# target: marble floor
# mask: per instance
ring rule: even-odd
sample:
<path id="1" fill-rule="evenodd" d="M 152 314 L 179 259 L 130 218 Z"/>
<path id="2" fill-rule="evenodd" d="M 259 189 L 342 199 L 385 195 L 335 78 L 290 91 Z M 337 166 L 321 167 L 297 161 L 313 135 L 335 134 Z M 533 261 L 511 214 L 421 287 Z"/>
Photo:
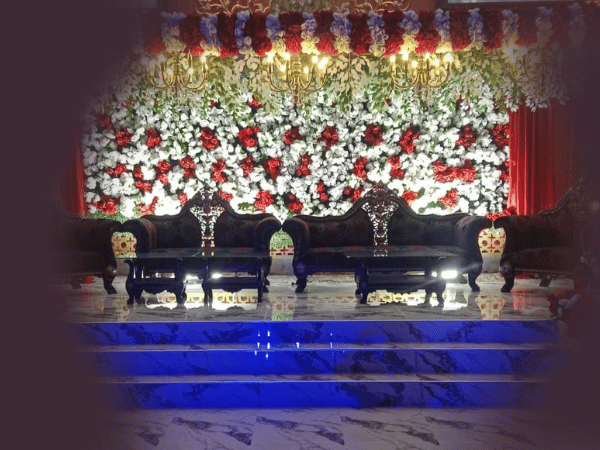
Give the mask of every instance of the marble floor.
<path id="1" fill-rule="evenodd" d="M 550 412 L 506 409 L 426 409 L 408 408 L 402 409 L 380 408 L 356 409 L 340 409 L 234 410 L 138 410 L 117 413 L 108 420 L 101 450 L 191 449 L 216 450 L 242 449 L 259 450 L 418 450 L 591 450 L 600 449 L 600 434 L 562 425 Z"/>
<path id="2" fill-rule="evenodd" d="M 569 425 L 557 417 L 555 411 L 514 409 L 398 408 L 321 408 L 317 409 L 172 409 L 117 411 L 106 416 L 99 448 L 106 450 L 184 449 L 227 450 L 231 449 L 308 450 L 324 449 L 381 450 L 396 449 L 493 450 L 497 449 L 588 450 L 600 449 L 600 432 Z M 123 276 L 114 281 L 118 294 L 106 295 L 100 282 L 84 285 L 78 291 L 64 285 L 59 288 L 64 300 L 62 318 L 68 322 L 230 321 L 383 320 L 546 320 L 551 318 L 547 298 L 550 293 L 559 296 L 572 287 L 571 280 L 555 280 L 548 288 L 540 288 L 536 279 L 519 279 L 510 295 L 499 293 L 503 280 L 496 274 L 483 274 L 478 281 L 482 291 L 474 294 L 466 284 L 449 283 L 440 306 L 434 296 L 430 305 L 425 305 L 423 293 L 396 295 L 379 292 L 370 295 L 368 305 L 357 304 L 352 277 L 345 275 L 323 275 L 311 277 L 305 293 L 295 295 L 292 276 L 270 276 L 270 291 L 261 304 L 256 304 L 256 295 L 251 290 L 234 294 L 216 293 L 212 307 L 203 306 L 201 288 L 190 279 L 187 304 L 178 306 L 170 294 L 145 295 L 143 304 L 128 306 Z"/>
<path id="3" fill-rule="evenodd" d="M 125 286 L 125 277 L 119 276 L 114 283 L 118 294 L 107 295 L 100 281 L 82 286 L 80 290 L 73 290 L 67 285 L 60 286 L 65 310 L 62 318 L 69 322 L 136 322 L 159 321 L 265 321 L 346 320 L 542 320 L 550 318 L 547 296 L 552 293 L 559 296 L 565 291 L 572 288 L 572 281 L 565 279 L 555 279 L 548 288 L 540 288 L 536 279 L 518 279 L 511 293 L 501 293 L 502 280 L 498 274 L 482 274 L 477 281 L 482 291 L 474 293 L 467 284 L 449 283 L 444 294 L 444 304 L 440 306 L 434 294 L 429 305 L 424 304 L 424 290 L 409 294 L 392 294 L 380 291 L 370 294 L 367 305 L 359 304 L 354 294 L 355 286 L 352 276 L 346 275 L 317 275 L 310 277 L 304 293 L 295 294 L 294 277 L 279 275 L 270 276 L 270 291 L 261 303 L 257 303 L 256 291 L 244 290 L 233 294 L 215 291 L 212 307 L 204 307 L 202 289 L 194 279 L 188 282 L 186 304 L 177 306 L 174 295 L 164 292 L 157 295 L 143 293 L 144 303 L 128 307 Z"/>

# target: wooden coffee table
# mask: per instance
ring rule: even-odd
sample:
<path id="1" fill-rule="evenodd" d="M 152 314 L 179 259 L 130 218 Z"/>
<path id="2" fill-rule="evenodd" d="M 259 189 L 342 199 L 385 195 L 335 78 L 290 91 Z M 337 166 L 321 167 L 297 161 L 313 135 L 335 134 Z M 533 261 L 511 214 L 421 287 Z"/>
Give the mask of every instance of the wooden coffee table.
<path id="1" fill-rule="evenodd" d="M 433 271 L 460 255 L 443 247 L 426 247 L 414 245 L 409 246 L 347 247 L 339 252 L 348 260 L 356 266 L 355 278 L 357 285 L 356 293 L 361 295 L 360 303 L 365 305 L 369 293 L 379 290 L 384 290 L 394 293 L 408 293 L 423 289 L 426 293 L 425 302 L 429 303 L 432 293 L 436 292 L 436 298 L 441 305 L 444 301 L 443 294 L 447 283 L 439 276 L 433 277 Z"/>
<path id="2" fill-rule="evenodd" d="M 258 301 L 261 303 L 266 282 L 264 264 L 268 256 L 246 247 L 242 248 L 204 248 L 160 249 L 144 253 L 129 255 L 125 261 L 131 268 L 126 283 L 126 289 L 129 295 L 128 304 L 139 302 L 143 291 L 155 294 L 164 291 L 172 292 L 175 296 L 178 304 L 185 303 L 186 295 L 185 290 L 187 282 L 186 277 L 191 274 L 195 275 L 202 280 L 202 286 L 204 293 L 204 303 L 209 306 L 212 302 L 212 289 L 220 289 L 230 292 L 236 292 L 242 289 L 258 289 Z M 161 272 L 174 273 L 172 278 L 162 278 L 150 275 L 155 275 L 156 269 L 144 273 L 144 264 L 150 262 L 161 267 Z M 235 276 L 239 273 L 249 274 L 246 276 Z"/>

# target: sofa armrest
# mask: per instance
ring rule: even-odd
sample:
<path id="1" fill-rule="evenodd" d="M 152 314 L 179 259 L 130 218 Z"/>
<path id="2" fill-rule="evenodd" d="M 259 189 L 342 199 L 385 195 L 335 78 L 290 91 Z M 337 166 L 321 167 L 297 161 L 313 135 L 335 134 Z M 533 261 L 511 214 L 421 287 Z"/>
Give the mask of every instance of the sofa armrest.
<path id="1" fill-rule="evenodd" d="M 156 226 L 150 221 L 141 217 L 140 219 L 135 219 L 129 220 L 123 223 L 122 230 L 124 232 L 129 232 L 133 234 L 137 241 L 136 252 L 144 253 L 154 249 L 157 247 L 157 234 L 158 234 Z"/>
<path id="2" fill-rule="evenodd" d="M 107 263 L 114 262 L 115 258 L 111 238 L 113 233 L 121 231 L 122 226 L 120 222 L 110 219 L 97 219 L 85 218 L 73 224 L 72 230 L 76 233 L 80 235 L 78 240 L 83 246 L 83 250 L 95 251 L 101 253 L 104 257 Z"/>
<path id="3" fill-rule="evenodd" d="M 290 236 L 293 242 L 294 248 L 294 259 L 297 259 L 299 256 L 307 253 L 310 246 L 310 237 L 308 224 L 304 221 L 296 217 L 292 217 L 285 220 L 281 229 Z"/>
<path id="4" fill-rule="evenodd" d="M 506 240 L 503 254 L 520 251 L 524 249 L 536 247 L 536 235 L 539 230 L 537 224 L 538 219 L 536 215 L 527 216 L 525 215 L 511 215 L 497 218 L 494 223 L 494 228 L 502 228 L 506 236 Z"/>
<path id="5" fill-rule="evenodd" d="M 281 229 L 281 223 L 276 217 L 267 217 L 258 222 L 254 230 L 254 249 L 259 252 L 269 254 L 270 250 L 270 242 L 273 235 Z"/>
<path id="6" fill-rule="evenodd" d="M 478 238 L 481 231 L 492 226 L 492 221 L 485 217 L 472 215 L 463 218 L 455 224 L 455 239 L 456 245 L 465 251 L 465 262 L 468 264 L 476 262 L 481 262 L 482 258 L 479 246 Z"/>

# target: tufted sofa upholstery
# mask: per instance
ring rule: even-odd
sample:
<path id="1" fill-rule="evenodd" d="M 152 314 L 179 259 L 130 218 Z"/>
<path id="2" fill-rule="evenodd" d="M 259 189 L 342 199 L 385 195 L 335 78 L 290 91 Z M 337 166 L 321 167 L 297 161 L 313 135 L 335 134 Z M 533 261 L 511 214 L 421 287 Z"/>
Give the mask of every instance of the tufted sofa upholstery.
<path id="1" fill-rule="evenodd" d="M 201 191 L 188 201 L 177 215 L 147 215 L 140 218 L 127 221 L 123 224 L 123 231 L 132 233 L 137 239 L 136 253 L 145 253 L 155 249 L 204 247 L 206 243 L 206 238 L 210 236 L 214 241 L 214 247 L 239 248 L 250 248 L 265 255 L 265 267 L 267 275 L 270 268 L 270 241 L 273 234 L 281 229 L 281 222 L 271 214 L 237 214 L 229 204 L 215 192 Z M 170 268 L 163 266 L 160 261 L 146 262 L 144 270 L 150 272 L 169 272 Z M 215 222 L 210 224 L 198 218 L 196 214 L 210 218 Z"/>
<path id="2" fill-rule="evenodd" d="M 417 246 L 436 247 L 454 252 L 457 257 L 455 261 L 463 272 L 468 274 L 469 283 L 473 289 L 478 289 L 476 279 L 482 271 L 482 258 L 478 243 L 478 235 L 482 229 L 490 227 L 492 223 L 489 219 L 464 213 L 456 213 L 443 216 L 439 215 L 421 215 L 414 212 L 403 198 L 398 197 L 382 185 L 377 185 L 360 199 L 342 216 L 332 216 L 316 217 L 305 215 L 300 215 L 289 218 L 284 222 L 282 229 L 291 236 L 294 246 L 293 268 L 297 279 L 297 292 L 302 292 L 306 285 L 308 275 L 320 272 L 352 272 L 358 269 L 339 252 L 343 250 L 385 244 L 389 247 L 399 249 Z M 419 269 L 417 261 L 412 261 L 407 258 L 402 263 L 413 269 Z M 388 213 L 380 214 L 384 205 Z"/>
<path id="3" fill-rule="evenodd" d="M 57 200 L 52 200 L 51 205 L 51 217 L 49 235 L 51 260 L 54 276 L 61 280 L 68 282 L 75 288 L 79 288 L 81 282 L 85 276 L 96 276 L 102 278 L 106 292 L 110 294 L 117 293 L 112 283 L 116 275 L 116 262 L 112 247 L 111 237 L 113 233 L 121 230 L 121 223 L 115 220 L 85 218 L 79 215 L 68 213 Z"/>
<path id="4" fill-rule="evenodd" d="M 534 215 L 518 215 L 499 217 L 494 223 L 495 228 L 503 228 L 506 234 L 506 242 L 500 262 L 500 272 L 505 279 L 501 292 L 510 292 L 514 285 L 515 274 L 529 272 L 542 275 L 541 286 L 548 286 L 554 276 L 561 275 L 571 276 L 574 270 L 580 263 L 580 258 L 585 250 L 585 242 L 591 226 L 591 208 L 592 196 L 586 179 L 581 179 L 565 193 L 554 209 L 546 210 Z"/>

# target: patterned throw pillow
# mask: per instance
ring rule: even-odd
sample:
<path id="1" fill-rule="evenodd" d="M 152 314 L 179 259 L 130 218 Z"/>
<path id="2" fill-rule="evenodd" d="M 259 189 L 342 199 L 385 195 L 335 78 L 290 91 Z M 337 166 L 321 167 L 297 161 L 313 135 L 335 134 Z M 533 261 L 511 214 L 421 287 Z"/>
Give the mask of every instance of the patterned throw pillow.
<path id="1" fill-rule="evenodd" d="M 111 238 L 113 251 L 116 258 L 124 258 L 131 257 L 135 256 L 136 250 L 137 240 L 132 233 L 126 232 L 114 232 Z"/>

